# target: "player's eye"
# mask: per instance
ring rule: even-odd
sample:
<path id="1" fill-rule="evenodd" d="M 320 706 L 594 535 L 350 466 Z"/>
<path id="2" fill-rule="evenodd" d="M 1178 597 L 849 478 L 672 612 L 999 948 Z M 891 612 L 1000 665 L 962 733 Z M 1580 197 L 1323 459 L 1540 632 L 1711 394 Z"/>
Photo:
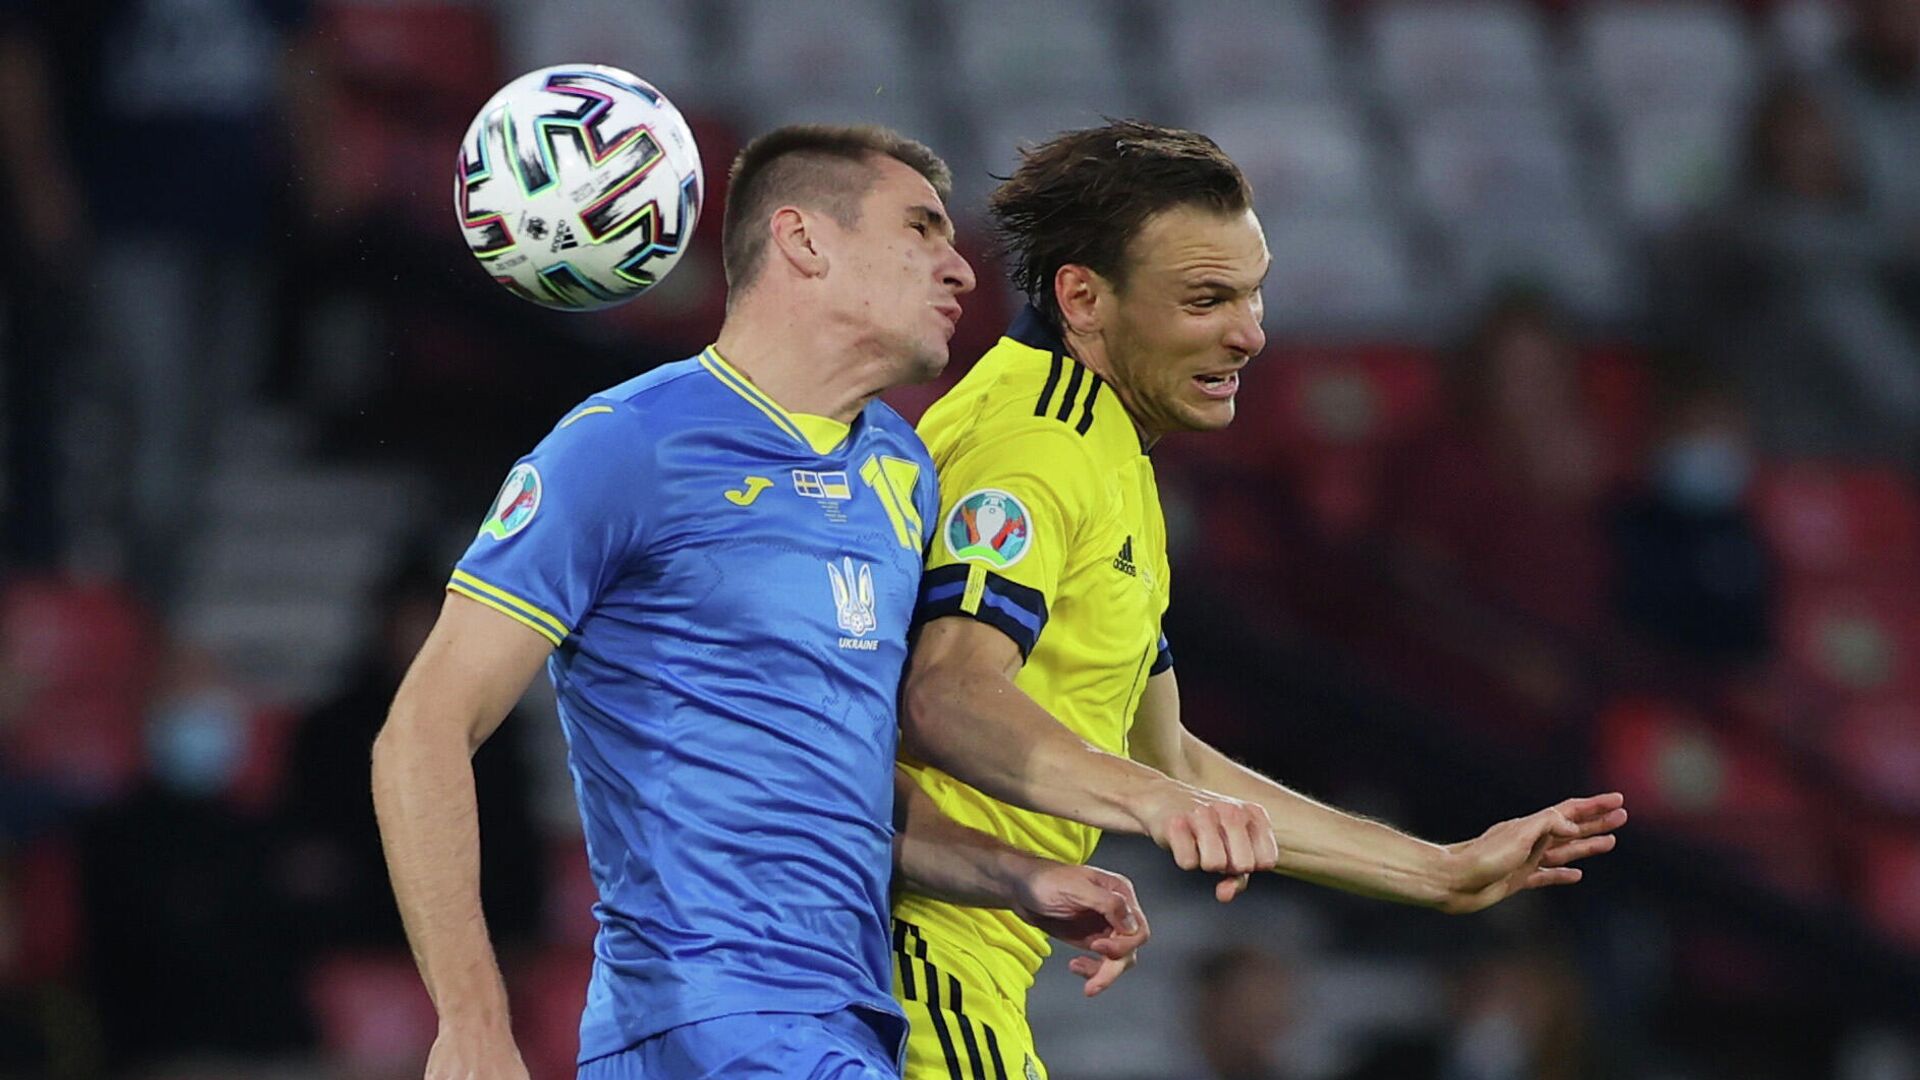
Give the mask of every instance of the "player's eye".
<path id="1" fill-rule="evenodd" d="M 910 227 L 923 236 L 929 235 L 929 226 L 923 221 L 910 222 Z"/>
<path id="2" fill-rule="evenodd" d="M 1216 307 L 1222 302 L 1220 298 L 1215 296 L 1208 296 L 1206 297 L 1199 297 L 1189 301 L 1189 305 L 1195 307 L 1203 309 L 1210 309 Z"/>

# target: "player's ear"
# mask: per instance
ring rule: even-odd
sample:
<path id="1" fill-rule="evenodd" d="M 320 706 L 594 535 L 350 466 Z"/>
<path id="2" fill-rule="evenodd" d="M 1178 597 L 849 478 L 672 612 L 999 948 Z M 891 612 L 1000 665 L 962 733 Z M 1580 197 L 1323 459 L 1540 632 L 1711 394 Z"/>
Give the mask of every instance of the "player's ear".
<path id="1" fill-rule="evenodd" d="M 769 220 L 770 236 L 774 250 L 804 277 L 818 277 L 826 272 L 828 262 L 813 232 L 813 222 L 805 212 L 795 206 L 782 206 L 772 214 Z"/>
<path id="2" fill-rule="evenodd" d="M 1101 296 L 1111 290 L 1105 280 L 1088 267 L 1078 264 L 1066 264 L 1057 270 L 1053 284 L 1055 297 L 1065 329 L 1084 336 L 1097 335 L 1101 329 Z"/>

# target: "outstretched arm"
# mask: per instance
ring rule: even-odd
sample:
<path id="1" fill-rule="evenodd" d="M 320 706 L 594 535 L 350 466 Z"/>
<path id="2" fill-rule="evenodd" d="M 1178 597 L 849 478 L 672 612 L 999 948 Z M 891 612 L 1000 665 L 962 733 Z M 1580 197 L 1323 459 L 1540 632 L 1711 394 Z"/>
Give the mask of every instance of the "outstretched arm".
<path id="1" fill-rule="evenodd" d="M 1141 761 L 1184 781 L 1257 803 L 1268 811 L 1279 851 L 1277 872 L 1365 895 L 1457 913 L 1480 911 L 1521 890 L 1579 882 L 1583 872 L 1569 864 L 1613 849 L 1616 831 L 1628 818 L 1619 794 L 1570 799 L 1529 815 L 1496 824 L 1475 840 L 1448 845 L 1431 844 L 1384 825 L 1319 803 L 1237 763 L 1193 735 L 1180 721 L 1177 682 L 1171 670 L 1150 678 L 1133 729 L 1132 753 Z"/>
<path id="2" fill-rule="evenodd" d="M 439 1017 L 439 1030 L 425 1070 L 428 1079 L 480 1076 L 524 1079 L 528 1075 L 512 1038 L 505 987 L 484 921 L 479 894 L 479 844 L 477 810 L 471 756 L 501 724 L 551 649 L 550 642 L 504 615 L 461 596 L 449 594 L 438 621 L 402 684 L 373 749 L 372 774 L 374 804 L 393 888 L 412 950 Z"/>
<path id="3" fill-rule="evenodd" d="M 1076 957 L 1068 966 L 1085 980 L 1085 995 L 1096 996 L 1135 963 L 1135 953 L 1151 933 L 1129 879 L 1095 867 L 1059 863 L 1024 852 L 947 817 L 910 776 L 895 769 L 895 884 L 921 894 L 968 906 L 1006 908 L 1060 941 L 1096 953 L 1098 957 Z"/>
<path id="4" fill-rule="evenodd" d="M 902 751 L 1004 802 L 1112 831 L 1147 835 L 1173 854 L 1180 867 L 1237 876 L 1276 865 L 1272 829 L 1261 806 L 1170 777 L 1157 770 L 1098 748 L 1071 731 L 1015 685 L 1013 678 L 1023 662 L 1017 645 L 999 630 L 972 619 L 954 616 L 935 619 L 923 628 L 911 659 L 904 692 Z"/>

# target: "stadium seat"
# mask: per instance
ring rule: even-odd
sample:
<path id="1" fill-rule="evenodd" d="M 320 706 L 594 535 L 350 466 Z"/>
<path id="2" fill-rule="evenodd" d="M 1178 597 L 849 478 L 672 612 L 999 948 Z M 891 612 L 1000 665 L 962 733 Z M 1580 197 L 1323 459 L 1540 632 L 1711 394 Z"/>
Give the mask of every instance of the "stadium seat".
<path id="1" fill-rule="evenodd" d="M 1430 301 L 1414 268 L 1411 253 L 1398 226 L 1381 216 L 1277 215 L 1263 220 L 1273 259 L 1265 286 L 1267 328 L 1271 334 L 1305 336 L 1354 333 L 1363 330 L 1377 333 L 1409 323 L 1421 314 Z"/>
<path id="2" fill-rule="evenodd" d="M 437 1017 L 411 957 L 403 953 L 342 953 L 323 958 L 308 975 L 307 993 L 325 1053 L 353 1075 L 419 1073 L 437 1032 Z"/>
<path id="3" fill-rule="evenodd" d="M 865 98 L 915 95 L 926 65 L 913 54 L 902 7 L 886 0 L 838 0 L 830 4 L 797 4 L 787 0 L 736 0 L 732 12 L 733 47 L 725 51 L 730 63 L 761 102 L 814 97 L 855 101 Z M 868 118 L 857 113 L 841 113 L 840 121 Z"/>
<path id="4" fill-rule="evenodd" d="M 1576 39 L 1579 62 L 1603 111 L 1618 118 L 1655 109 L 1681 107 L 1732 112 L 1752 87 L 1756 61 L 1753 47 L 1740 13 L 1732 5 L 1681 0 L 1660 3 L 1616 2 L 1584 4 L 1577 15 Z"/>
<path id="5" fill-rule="evenodd" d="M 543 915 L 543 938 L 556 944 L 578 948 L 590 946 L 598 930 L 598 923 L 592 913 L 599 897 L 582 840 L 578 836 L 554 840 L 548 845 L 545 858 L 550 882 Z"/>
<path id="6" fill-rule="evenodd" d="M 1507 283 L 1522 281 L 1546 287 L 1562 305 L 1584 318 L 1599 322 L 1614 322 L 1638 309 L 1641 300 L 1630 267 L 1613 234 L 1591 216 L 1575 213 L 1564 215 L 1532 215 L 1493 216 L 1477 221 L 1462 221 L 1450 232 L 1450 245 L 1464 299 L 1477 302 Z"/>
<path id="7" fill-rule="evenodd" d="M 1909 948 L 1920 949 L 1920 833 L 1882 829 L 1869 833 L 1859 846 L 1859 902 L 1872 924 L 1888 937 Z"/>
<path id="8" fill-rule="evenodd" d="M 946 4 L 958 77 L 979 99 L 964 103 L 970 111 L 991 113 L 1000 107 L 1043 100 L 1125 116 L 1137 92 L 1130 75 L 1143 66 L 1123 56 L 1115 40 L 1118 14 L 1112 5 L 1096 0 L 1054 0 L 1042 6 L 1020 0 L 971 0 Z"/>
<path id="9" fill-rule="evenodd" d="M 1263 358 L 1242 399 L 1297 454 L 1342 447 L 1378 447 L 1406 442 L 1422 433 L 1433 418 L 1439 403 L 1439 374 L 1434 358 L 1423 349 L 1393 345 L 1353 346 L 1290 346 L 1276 348 Z"/>
<path id="10" fill-rule="evenodd" d="M 470 115 L 502 82 L 496 26 L 489 9 L 453 2 L 379 3 L 368 0 L 327 0 L 318 11 L 319 39 L 326 43 L 327 61 L 334 75 L 352 86 L 378 93 L 398 106 L 419 107 L 428 100 L 462 102 Z"/>
<path id="11" fill-rule="evenodd" d="M 1163 96 L 1182 105 L 1183 114 L 1192 117 L 1204 107 L 1241 105 L 1251 101 L 1322 101 L 1337 93 L 1341 57 L 1318 6 L 1300 3 L 1271 4 L 1253 0 L 1171 0 L 1162 4 L 1158 17 L 1166 40 L 1166 62 L 1160 65 Z M 1195 118 L 1195 129 L 1213 133 Z"/>
<path id="12" fill-rule="evenodd" d="M 1505 218 L 1516 213 L 1538 218 L 1573 214 L 1584 204 L 1583 169 L 1563 116 L 1555 110 L 1534 105 L 1504 105 L 1407 116 L 1404 129 L 1414 192 L 1423 208 L 1441 223 Z"/>
<path id="13" fill-rule="evenodd" d="M 1736 138 L 1737 118 L 1714 106 L 1660 107 L 1631 112 L 1613 119 L 1613 136 L 1621 202 L 1633 223 L 1651 231 L 1673 223 L 1689 212 L 1705 208 L 1727 190 L 1738 169 Z"/>
<path id="14" fill-rule="evenodd" d="M 1546 41 L 1540 13 L 1527 4 L 1502 0 L 1400 0 L 1370 8 L 1367 14 L 1375 71 L 1387 98 L 1400 109 L 1424 110 L 1471 104 L 1544 101 L 1550 94 Z"/>
<path id="15" fill-rule="evenodd" d="M 1685 704 L 1654 698 L 1629 697 L 1615 701 L 1600 712 L 1597 773 L 1603 786 L 1624 792 L 1636 818 L 1648 823 L 1702 826 L 1729 812 L 1756 819 L 1783 820 L 1805 815 L 1809 806 L 1805 792 L 1779 765 L 1752 746 L 1732 741 L 1726 733 L 1714 729 Z"/>
<path id="16" fill-rule="evenodd" d="M 1853 466 L 1794 461 L 1765 468 L 1758 478 L 1756 501 L 1761 527 L 1775 555 L 1789 576 L 1843 580 L 1908 575 L 1920 568 L 1920 497 L 1907 475 L 1890 466 Z"/>
<path id="17" fill-rule="evenodd" d="M 558 1080 L 574 1076 L 579 1047 L 579 1031 L 593 959 L 592 950 L 562 945 L 539 954 L 508 977 L 517 1040 L 532 1080 Z"/>
<path id="18" fill-rule="evenodd" d="M 1920 588 L 1806 584 L 1788 589 L 1781 624 L 1786 661 L 1795 669 L 1820 681 L 1830 690 L 1858 698 L 1874 698 L 1920 690 Z"/>
<path id="19" fill-rule="evenodd" d="M 1832 891 L 1834 879 L 1833 852 L 1811 791 L 1758 742 L 1711 727 L 1685 705 L 1655 698 L 1628 697 L 1613 702 L 1599 713 L 1596 777 L 1602 786 L 1623 792 L 1637 822 L 1714 846 L 1759 879 L 1784 892 L 1810 899 L 1823 899 Z"/>
<path id="20" fill-rule="evenodd" d="M 1193 128 L 1212 137 L 1243 170 L 1254 190 L 1256 205 L 1263 216 L 1373 210 L 1378 202 L 1373 181 L 1380 167 L 1369 133 L 1357 111 L 1339 102 L 1247 101 L 1200 111 L 1192 117 Z"/>
<path id="21" fill-rule="evenodd" d="M 1920 813 L 1920 703 L 1911 698 L 1893 698 L 1855 702 L 1840 713 L 1827 737 L 1827 753 L 1840 774 L 1852 787 L 1891 810 L 1909 814 Z"/>
<path id="22" fill-rule="evenodd" d="M 101 689 L 104 685 L 142 686 L 153 669 L 155 641 L 151 619 L 128 593 L 114 585 L 73 583 L 51 578 L 30 578 L 14 581 L 0 596 L 0 666 L 27 678 L 38 687 Z"/>
<path id="23" fill-rule="evenodd" d="M 683 108 L 713 105 L 715 59 L 698 16 L 699 7 L 684 0 L 544 0 L 540 3 L 499 5 L 505 25 L 502 40 L 509 72 L 522 72 L 556 64 L 578 62 L 603 63 L 629 70 L 661 89 Z"/>

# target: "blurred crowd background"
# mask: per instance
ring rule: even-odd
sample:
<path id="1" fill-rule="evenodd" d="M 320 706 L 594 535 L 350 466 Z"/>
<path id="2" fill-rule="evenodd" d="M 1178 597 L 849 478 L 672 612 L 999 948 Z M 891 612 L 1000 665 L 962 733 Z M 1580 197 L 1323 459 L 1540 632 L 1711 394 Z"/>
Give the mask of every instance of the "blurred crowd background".
<path id="1" fill-rule="evenodd" d="M 1920 1066 L 1920 0 L 473 0 L 0 0 L 0 446 L 0 1076 L 67 1078 L 416 1076 L 434 1025 L 387 892 L 367 791 L 367 749 L 398 679 L 438 608 L 442 580 L 509 465 L 581 396 L 706 344 L 722 313 L 716 234 L 727 162 L 745 137 L 787 120 L 880 121 L 922 138 L 955 164 L 961 237 L 983 275 L 942 383 L 894 395 L 915 416 L 995 338 L 1012 310 L 980 220 L 985 196 L 1020 144 L 1107 114 L 1177 123 L 1211 133 L 1250 173 L 1271 248 L 1269 348 L 1247 375 L 1234 428 L 1156 449 L 1179 577 L 1169 628 L 1194 729 L 1303 790 L 1446 841 L 1571 793 L 1623 789 L 1635 820 L 1585 883 L 1458 921 L 1268 878 L 1226 909 L 1139 844 L 1109 841 L 1097 860 L 1135 875 L 1157 933 L 1138 970 L 1090 1004 L 1061 965 L 1042 972 L 1032 1014 L 1055 1078 L 1913 1080 Z M 577 60 L 617 63 L 657 83 L 690 114 L 707 164 L 707 219 L 677 272 L 639 303 L 594 316 L 545 313 L 494 287 L 466 253 L 449 207 L 457 139 L 480 102 L 521 70 Z M 478 755 L 487 908 L 535 1076 L 568 1077 L 591 937 L 590 894 L 556 720 L 537 691 Z"/>

